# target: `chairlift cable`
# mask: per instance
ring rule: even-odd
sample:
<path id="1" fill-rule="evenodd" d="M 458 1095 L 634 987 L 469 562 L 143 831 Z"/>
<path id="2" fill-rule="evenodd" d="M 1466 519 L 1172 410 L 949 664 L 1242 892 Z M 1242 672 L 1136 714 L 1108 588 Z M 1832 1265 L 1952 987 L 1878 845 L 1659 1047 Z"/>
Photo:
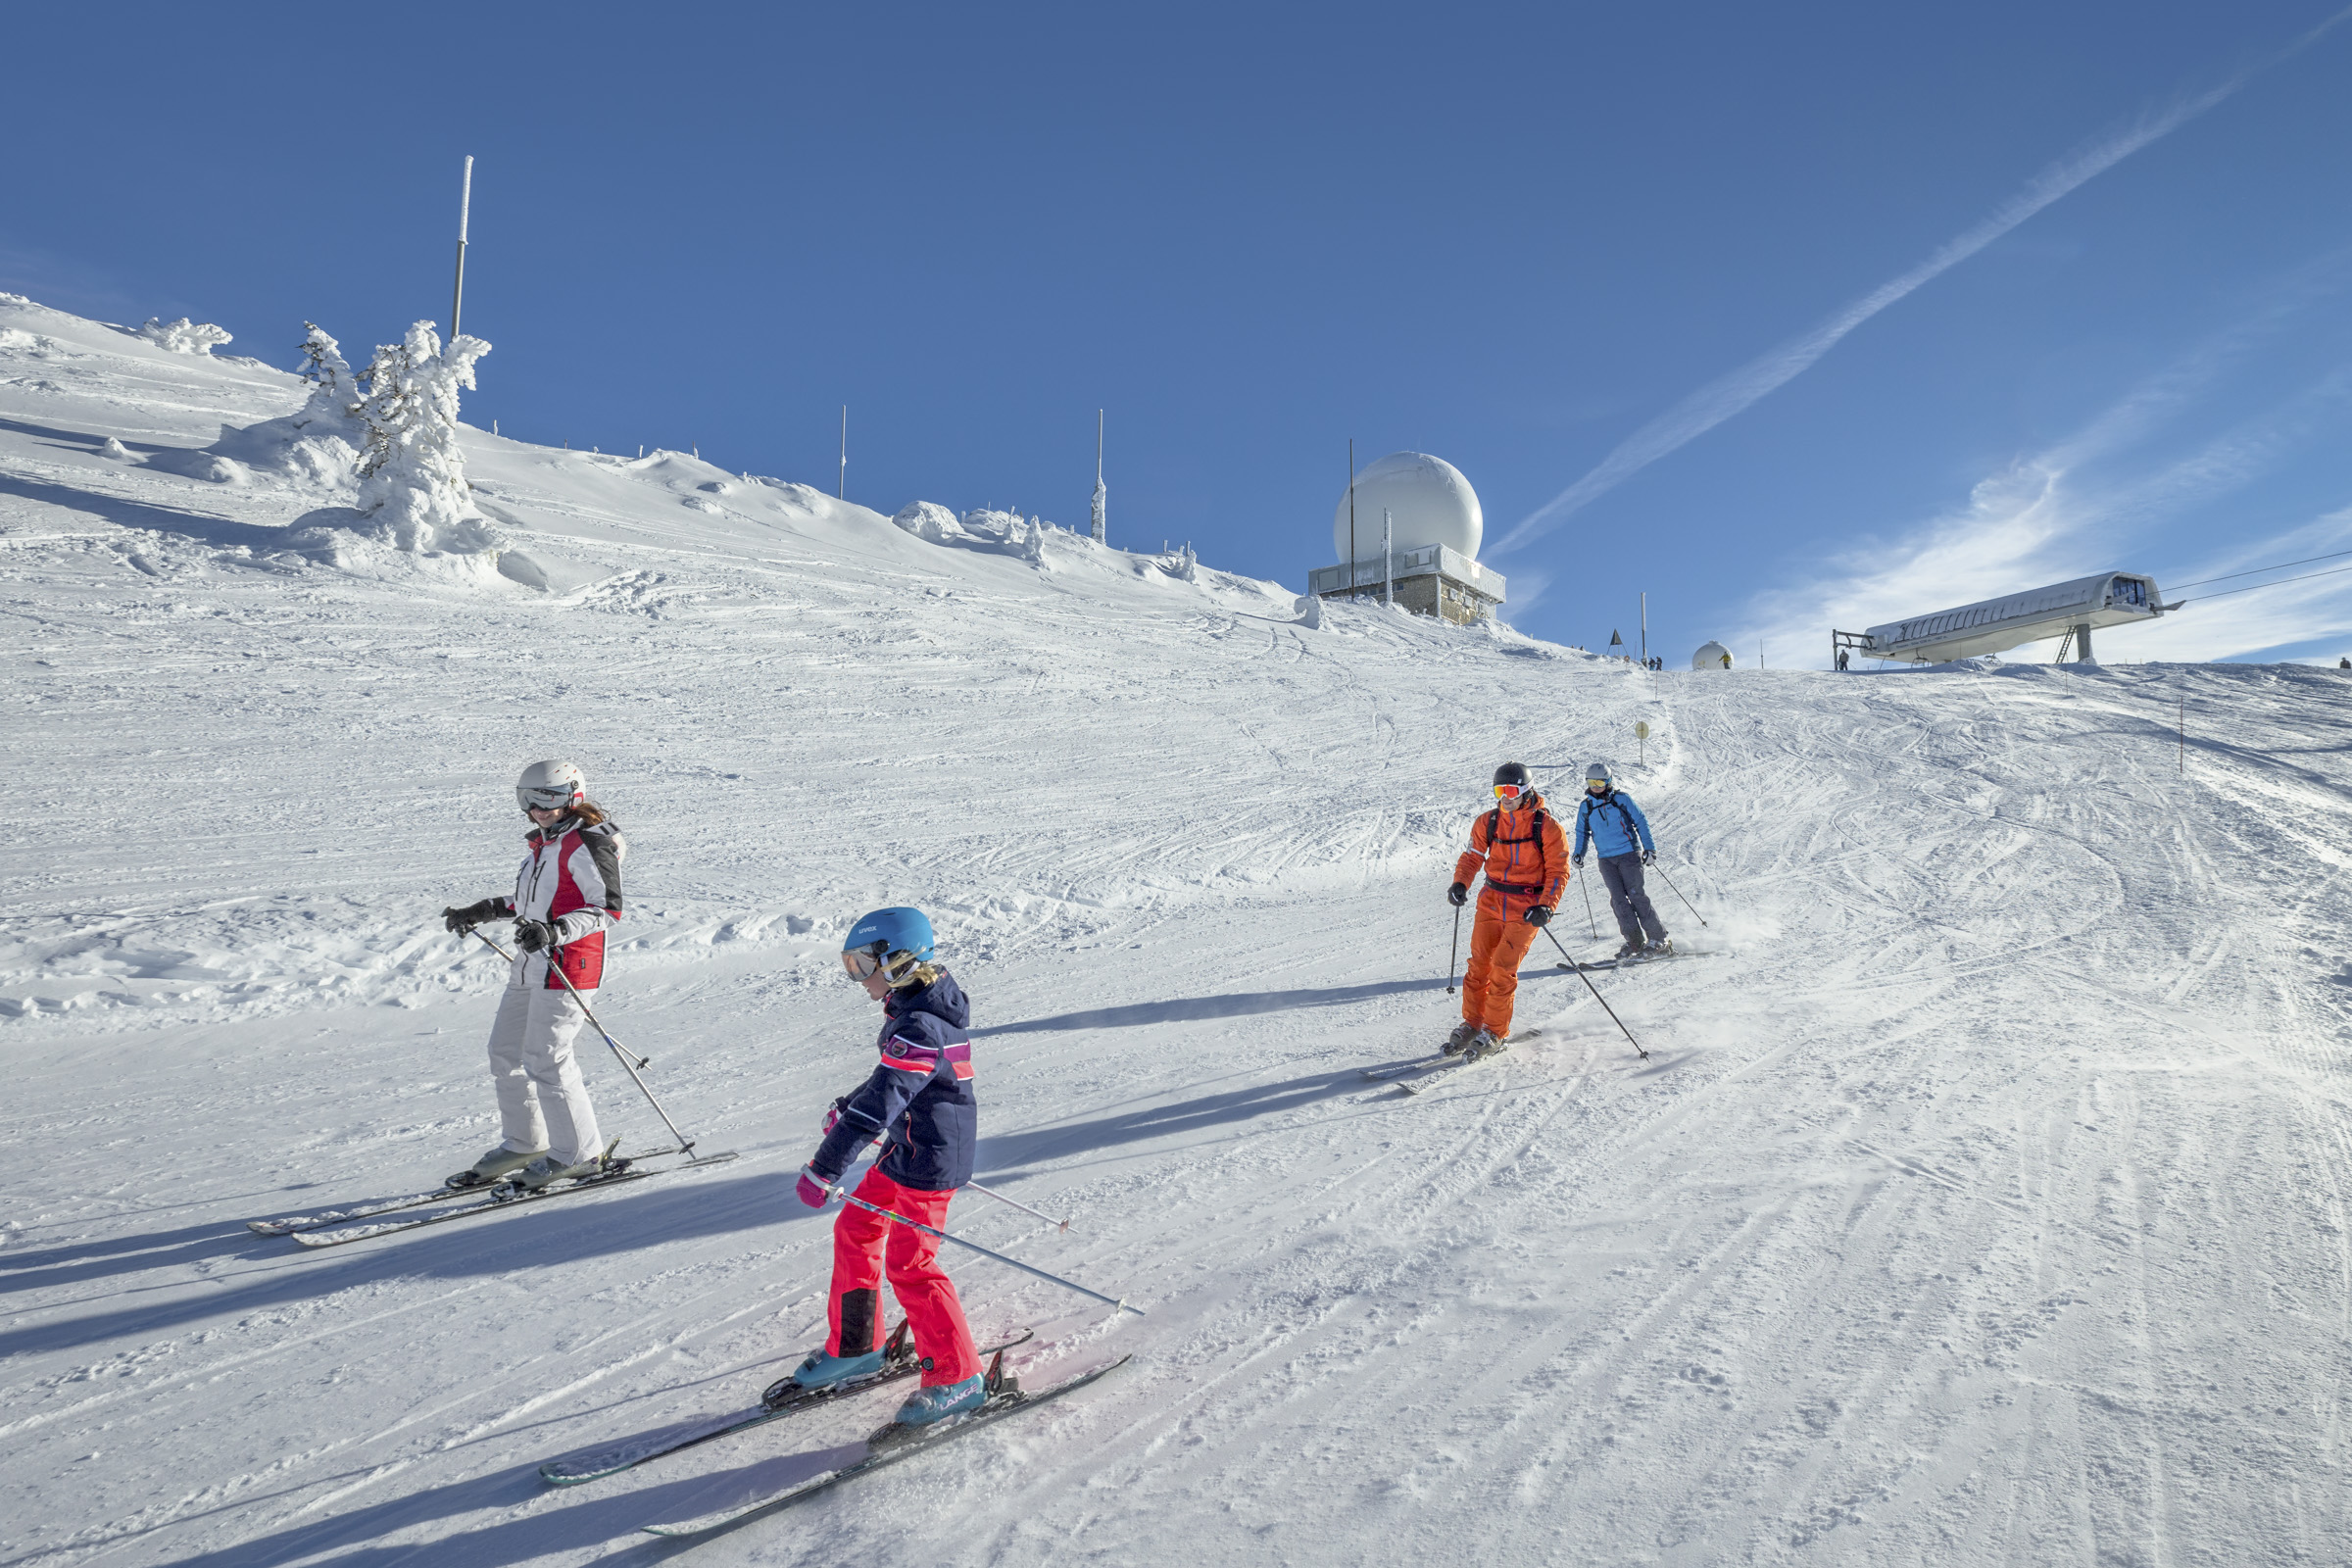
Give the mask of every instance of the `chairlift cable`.
<path id="1" fill-rule="evenodd" d="M 2243 588 L 2226 591 L 2214 595 L 2198 596 L 2197 602 L 2216 597 L 2228 597 L 2234 594 L 2261 590 L 2269 587 L 2329 575 L 2352 572 L 2352 565 L 2286 579 L 2278 579 L 2274 582 L 2253 585 Z"/>
<path id="2" fill-rule="evenodd" d="M 2176 589 L 2196 586 L 2215 581 L 2230 580 L 2247 575 L 2253 575 L 2272 570 L 2282 569 L 2292 566 L 2348 555 L 2352 555 L 2352 550 L 2348 550 L 2293 562 L 2279 564 L 2260 568 L 2256 568 L 2207 579 L 2201 579 L 2182 584 L 2175 584 Z"/>

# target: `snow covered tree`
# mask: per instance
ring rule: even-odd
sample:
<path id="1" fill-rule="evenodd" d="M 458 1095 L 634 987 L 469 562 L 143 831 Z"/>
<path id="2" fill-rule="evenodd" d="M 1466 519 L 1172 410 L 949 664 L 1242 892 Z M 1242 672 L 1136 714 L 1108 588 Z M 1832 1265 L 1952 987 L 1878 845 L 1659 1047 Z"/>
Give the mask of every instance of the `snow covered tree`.
<path id="1" fill-rule="evenodd" d="M 368 390 L 357 413 L 366 429 L 366 446 L 360 461 L 360 510 L 373 515 L 379 533 L 403 551 L 469 553 L 494 548 L 496 541 L 472 506 L 458 443 L 459 392 L 476 387 L 473 365 L 492 345 L 462 333 L 444 355 L 432 321 L 416 321 L 402 344 L 379 346 L 367 373 Z"/>
<path id="2" fill-rule="evenodd" d="M 152 316 L 137 334 L 172 352 L 210 357 L 213 347 L 233 341 L 232 335 L 214 323 L 195 323 L 186 316 L 167 323 Z"/>
<path id="3" fill-rule="evenodd" d="M 301 348 L 307 363 L 299 374 L 312 388 L 308 404 L 293 419 L 300 429 L 324 421 L 331 431 L 354 421 L 363 405 L 358 376 L 340 352 L 337 340 L 315 323 L 305 321 L 308 334 Z"/>

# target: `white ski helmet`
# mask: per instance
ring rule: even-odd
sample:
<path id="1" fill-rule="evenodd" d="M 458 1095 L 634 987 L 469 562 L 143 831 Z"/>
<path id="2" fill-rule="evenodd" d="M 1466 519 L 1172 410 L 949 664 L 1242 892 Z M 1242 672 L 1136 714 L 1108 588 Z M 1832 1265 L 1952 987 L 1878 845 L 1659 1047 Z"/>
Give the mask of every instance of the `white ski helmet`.
<path id="1" fill-rule="evenodd" d="M 1605 788 L 1613 786 L 1613 779 L 1610 770 L 1605 762 L 1595 761 L 1589 764 L 1585 774 L 1588 787 L 1597 782 Z"/>
<path id="2" fill-rule="evenodd" d="M 532 808 L 560 809 L 585 801 L 585 779 L 582 770 L 572 762 L 557 760 L 533 762 L 523 770 L 514 789 L 517 801 L 526 813 Z"/>

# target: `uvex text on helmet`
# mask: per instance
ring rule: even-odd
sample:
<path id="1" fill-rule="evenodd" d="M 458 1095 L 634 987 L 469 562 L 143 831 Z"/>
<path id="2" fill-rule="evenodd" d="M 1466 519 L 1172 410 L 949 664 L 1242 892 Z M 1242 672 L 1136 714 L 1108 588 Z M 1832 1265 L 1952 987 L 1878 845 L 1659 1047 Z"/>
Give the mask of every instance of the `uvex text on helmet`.
<path id="1" fill-rule="evenodd" d="M 1495 771 L 1492 783 L 1497 786 L 1511 784 L 1526 787 L 1531 782 L 1528 770 L 1522 763 L 1511 761 L 1500 765 Z"/>

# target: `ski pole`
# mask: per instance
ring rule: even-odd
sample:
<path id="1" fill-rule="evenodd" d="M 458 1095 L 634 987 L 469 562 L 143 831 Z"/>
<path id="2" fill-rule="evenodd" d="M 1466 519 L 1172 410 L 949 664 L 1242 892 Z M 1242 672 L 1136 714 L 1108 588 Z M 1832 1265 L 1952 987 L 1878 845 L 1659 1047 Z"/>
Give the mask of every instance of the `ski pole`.
<path id="1" fill-rule="evenodd" d="M 1652 869 L 1657 869 L 1662 880 L 1666 881 L 1670 889 L 1676 893 L 1677 899 L 1681 900 L 1704 928 L 1708 926 L 1708 923 L 1680 892 L 1671 881 L 1662 866 L 1653 865 Z"/>
<path id="2" fill-rule="evenodd" d="M 1456 905 L 1453 925 L 1452 947 L 1449 953 L 1448 979 L 1446 994 L 1451 997 L 1455 992 L 1454 976 L 1458 958 L 1459 926 L 1462 906 Z"/>
<path id="3" fill-rule="evenodd" d="M 1591 898 L 1589 883 L 1584 882 L 1582 878 L 1577 878 L 1583 887 L 1584 897 L 1588 911 L 1589 932 L 1593 939 L 1597 940 L 1597 930 Z"/>
<path id="4" fill-rule="evenodd" d="M 1055 1225 L 1059 1231 L 1067 1233 L 1071 1222 L 1067 1219 L 1056 1220 L 1052 1216 L 973 1181 L 967 1180 L 965 1187 L 997 1200 Z"/>
<path id="5" fill-rule="evenodd" d="M 547 961 L 550 972 L 556 975 L 582 1008 L 583 1013 L 619 1059 L 627 1072 L 678 1143 L 678 1152 L 686 1153 L 691 1160 L 695 1143 L 684 1137 L 638 1073 L 638 1068 L 650 1064 L 650 1057 L 636 1057 L 610 1035 L 564 973 L 555 952 L 551 951 Z M 468 927 L 468 931 L 501 956 L 513 962 L 514 957 L 476 928 Z"/>
<path id="6" fill-rule="evenodd" d="M 1581 965 L 1568 953 L 1546 926 L 1542 928 L 1554 944 L 1555 948 L 1560 951 L 1567 961 L 1563 966 L 1573 968 L 1585 982 L 1596 1000 L 1634 1047 L 1642 1059 L 1648 1059 L 1646 1052 L 1609 1006 Z"/>
<path id="7" fill-rule="evenodd" d="M 1133 1305 L 1122 1298 L 1112 1298 L 952 1235 L 942 1230 L 916 1222 L 856 1197 L 839 1186 L 830 1186 L 828 1190 L 837 1193 L 846 1202 L 947 1242 L 953 1243 L 1037 1277 L 1112 1305 L 1118 1309 L 1146 1316 L 1145 1309 Z"/>

